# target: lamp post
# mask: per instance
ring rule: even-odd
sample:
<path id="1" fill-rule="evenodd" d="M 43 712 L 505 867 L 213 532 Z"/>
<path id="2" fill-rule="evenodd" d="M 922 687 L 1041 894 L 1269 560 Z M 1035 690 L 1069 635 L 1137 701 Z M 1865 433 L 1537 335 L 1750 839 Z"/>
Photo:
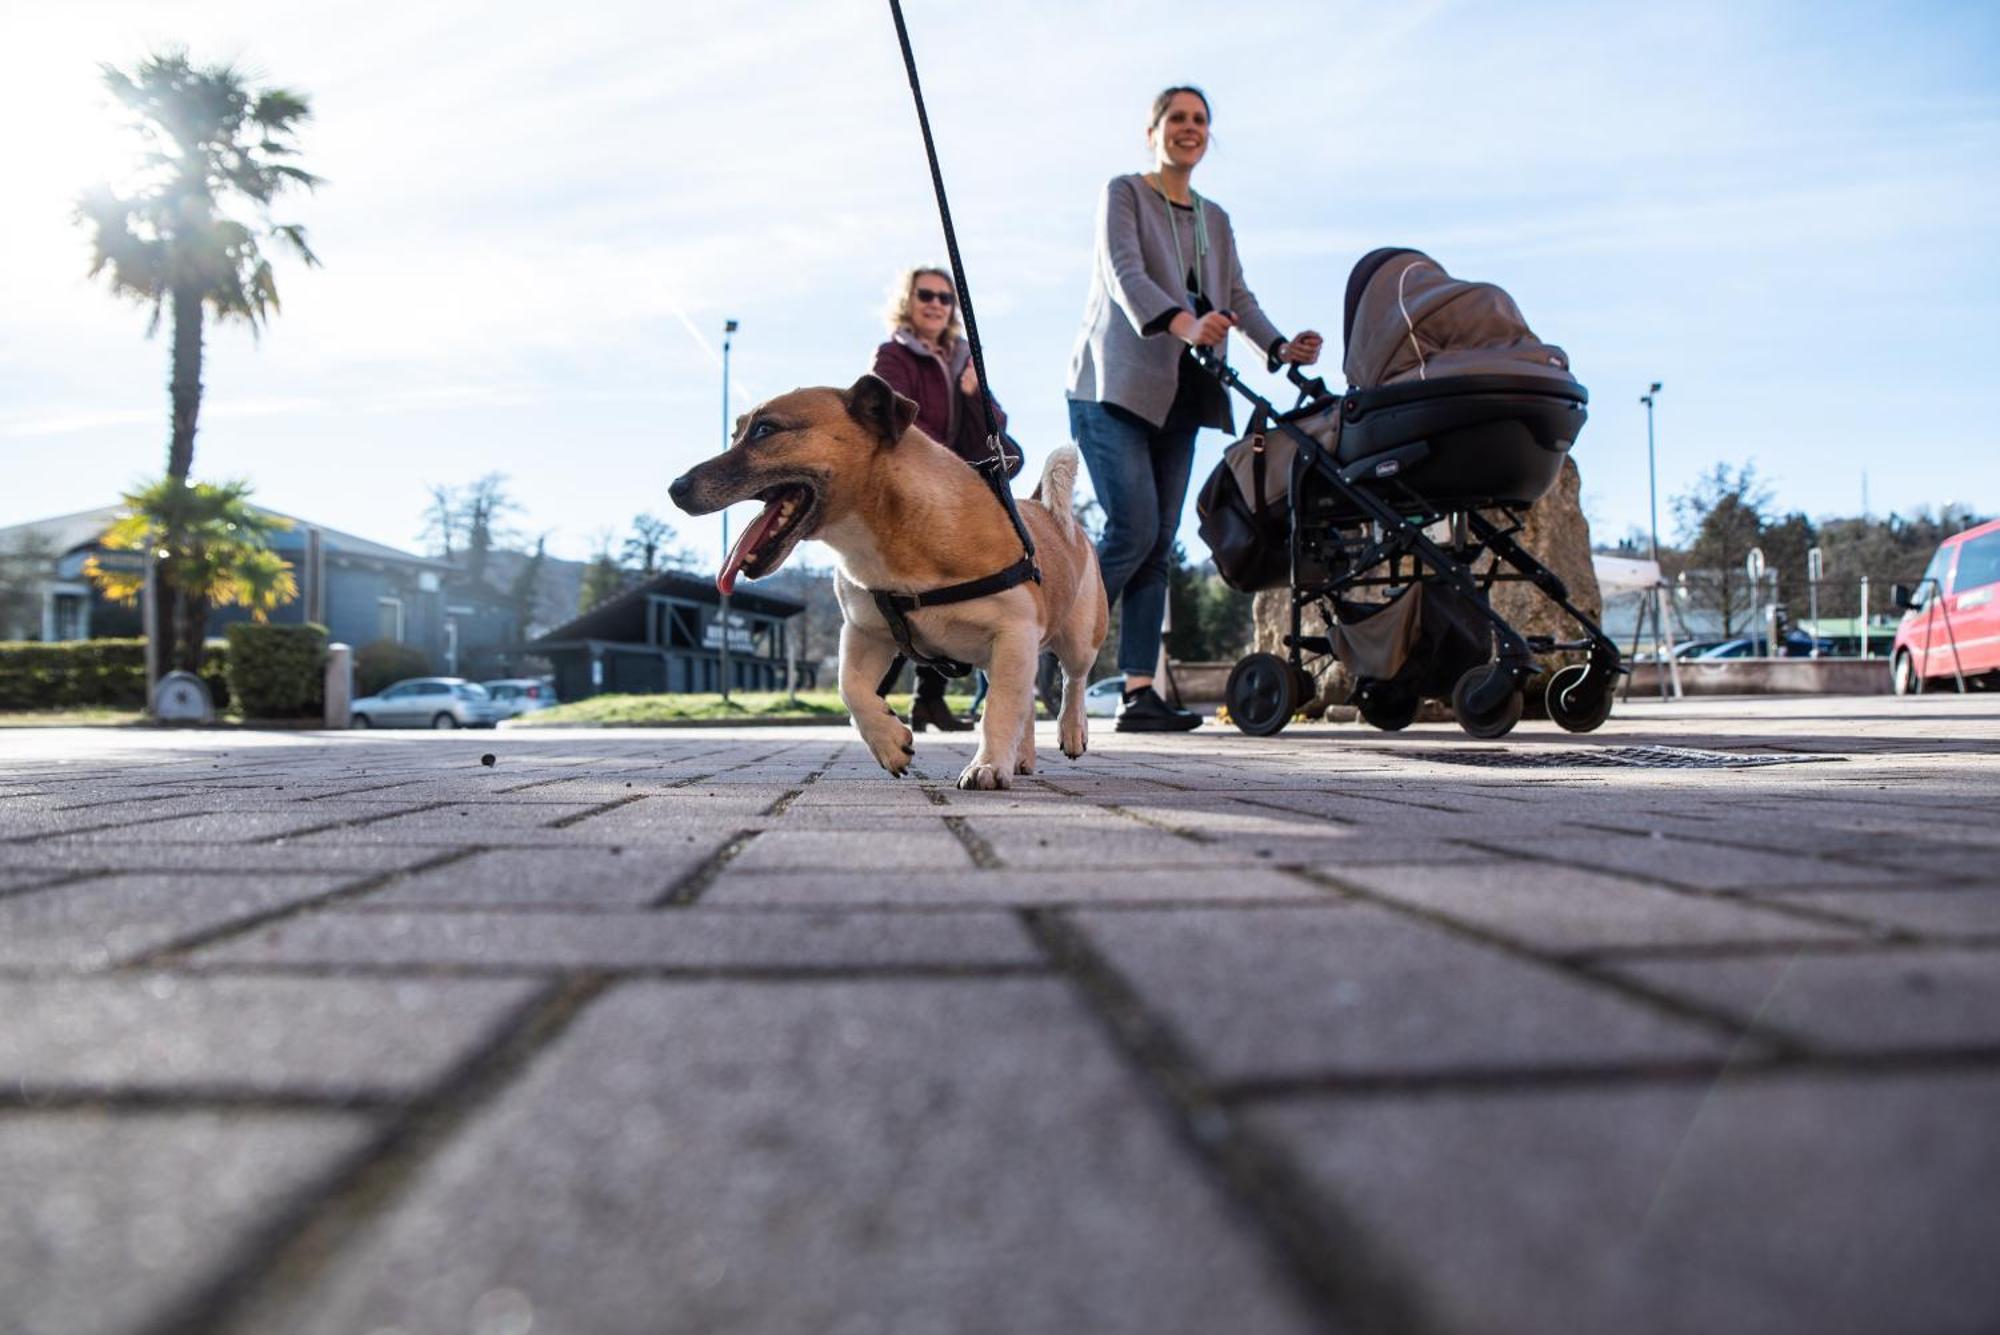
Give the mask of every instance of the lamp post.
<path id="1" fill-rule="evenodd" d="M 1639 399 L 1645 407 L 1647 418 L 1650 530 L 1650 557 L 1656 564 L 1658 560 L 1658 544 L 1657 499 L 1654 430 L 1654 408 L 1656 396 L 1662 389 L 1661 382 L 1652 382 L 1648 392 Z"/>
<path id="2" fill-rule="evenodd" d="M 739 326 L 737 319 L 729 318 L 725 322 L 722 350 L 721 436 L 723 449 L 727 450 L 731 442 L 730 394 L 730 356 L 733 337 Z M 730 699 L 730 594 L 721 590 L 719 612 L 720 673 L 721 698 L 727 704 Z M 727 562 L 729 550 L 729 513 L 724 509 L 722 517 L 722 538 L 723 560 Z"/>

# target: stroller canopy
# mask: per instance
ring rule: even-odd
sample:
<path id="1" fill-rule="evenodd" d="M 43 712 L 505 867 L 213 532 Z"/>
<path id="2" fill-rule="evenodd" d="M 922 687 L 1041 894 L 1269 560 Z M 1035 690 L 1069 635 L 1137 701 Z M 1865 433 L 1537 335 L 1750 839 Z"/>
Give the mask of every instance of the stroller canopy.
<path id="1" fill-rule="evenodd" d="M 1351 388 L 1365 389 L 1395 382 L 1478 374 L 1539 375 L 1574 385 L 1565 352 L 1536 338 L 1513 299 L 1495 284 L 1454 279 L 1424 252 L 1402 248 L 1384 248 L 1365 256 L 1352 272 L 1346 291 L 1344 326 L 1344 374 Z"/>

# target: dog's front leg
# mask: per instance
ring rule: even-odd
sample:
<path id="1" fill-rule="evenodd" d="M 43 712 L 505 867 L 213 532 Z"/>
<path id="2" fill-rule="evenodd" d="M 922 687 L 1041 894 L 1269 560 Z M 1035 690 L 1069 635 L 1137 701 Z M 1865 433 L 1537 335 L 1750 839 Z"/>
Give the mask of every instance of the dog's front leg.
<path id="1" fill-rule="evenodd" d="M 858 732 L 879 764 L 894 777 L 902 777 L 913 758 L 913 734 L 900 720 L 877 689 L 897 653 L 893 640 L 850 624 L 843 624 L 840 642 L 839 692 Z"/>
<path id="2" fill-rule="evenodd" d="M 1037 638 L 1032 627 L 1002 633 L 995 639 L 988 671 L 990 680 L 987 706 L 981 720 L 981 742 L 973 759 L 959 777 L 957 786 L 962 789 L 1002 789 L 1011 787 L 1022 755 L 1021 742 L 1024 728 L 1033 726 L 1035 668 L 1038 656 Z"/>

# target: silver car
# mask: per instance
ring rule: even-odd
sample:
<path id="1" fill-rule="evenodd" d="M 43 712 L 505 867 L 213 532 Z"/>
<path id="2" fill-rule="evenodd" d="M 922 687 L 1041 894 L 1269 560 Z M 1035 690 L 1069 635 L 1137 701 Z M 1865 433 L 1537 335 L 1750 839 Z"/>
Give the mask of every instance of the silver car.
<path id="1" fill-rule="evenodd" d="M 492 728 L 503 715 L 482 686 L 456 677 L 429 677 L 402 680 L 376 695 L 354 700 L 350 712 L 350 726 L 355 728 L 410 727 L 447 730 L 461 728 Z"/>
<path id="2" fill-rule="evenodd" d="M 554 707 L 557 703 L 553 680 L 548 678 L 517 678 L 490 680 L 482 683 L 503 719 Z"/>

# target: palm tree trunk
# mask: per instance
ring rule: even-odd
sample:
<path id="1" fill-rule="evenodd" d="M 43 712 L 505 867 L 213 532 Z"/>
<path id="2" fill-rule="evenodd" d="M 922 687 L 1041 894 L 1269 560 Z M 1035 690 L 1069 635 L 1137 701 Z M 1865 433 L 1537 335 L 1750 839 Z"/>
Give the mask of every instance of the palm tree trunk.
<path id="1" fill-rule="evenodd" d="M 203 308 L 198 288 L 186 287 L 172 293 L 172 316 L 173 322 L 170 391 L 172 410 L 172 431 L 167 471 L 168 476 L 184 482 L 190 474 L 202 391 L 201 376 L 203 356 Z"/>
<path id="2" fill-rule="evenodd" d="M 167 472 L 169 479 L 184 485 L 191 470 L 202 388 L 201 377 L 203 354 L 203 307 L 199 289 L 191 286 L 177 289 L 172 294 L 172 346 L 170 379 L 171 431 Z M 201 645 L 198 631 L 188 643 L 188 621 L 194 609 L 184 605 L 184 597 L 162 570 L 155 582 L 155 629 L 160 638 L 156 661 L 162 671 L 197 668 Z M 171 525 L 163 537 L 162 547 L 177 552 L 185 539 Z M 191 665 L 186 661 L 191 653 L 198 662 Z"/>

